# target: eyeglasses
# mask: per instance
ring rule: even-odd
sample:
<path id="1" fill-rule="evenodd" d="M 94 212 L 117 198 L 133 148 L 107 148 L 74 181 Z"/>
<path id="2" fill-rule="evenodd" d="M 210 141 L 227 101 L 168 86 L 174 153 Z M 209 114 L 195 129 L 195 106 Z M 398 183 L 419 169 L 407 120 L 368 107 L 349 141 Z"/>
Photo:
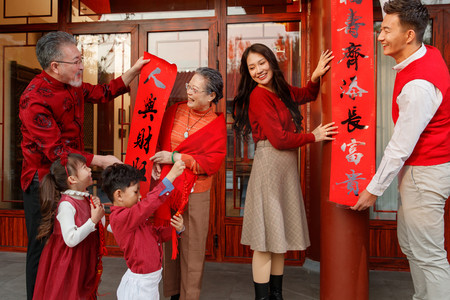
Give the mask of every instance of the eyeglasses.
<path id="1" fill-rule="evenodd" d="M 83 62 L 83 58 L 81 58 L 77 60 L 72 62 L 62 61 L 55 61 L 53 62 L 62 63 L 76 65 L 81 65 Z"/>
<path id="2" fill-rule="evenodd" d="M 186 88 L 186 90 L 188 93 L 190 89 L 194 95 L 195 94 L 202 92 L 206 92 L 205 91 L 201 91 L 196 88 L 191 86 L 187 83 L 185 84 Z"/>

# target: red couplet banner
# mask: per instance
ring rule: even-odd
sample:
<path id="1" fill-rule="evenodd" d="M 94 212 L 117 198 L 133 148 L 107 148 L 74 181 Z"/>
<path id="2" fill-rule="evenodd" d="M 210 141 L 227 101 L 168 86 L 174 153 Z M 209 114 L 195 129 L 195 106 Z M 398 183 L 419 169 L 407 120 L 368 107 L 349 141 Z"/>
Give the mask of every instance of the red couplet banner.
<path id="1" fill-rule="evenodd" d="M 140 191 L 142 196 L 145 196 L 149 190 L 153 163 L 149 159 L 155 153 L 162 120 L 168 100 L 174 84 L 177 73 L 177 66 L 146 52 L 144 52 L 144 59 L 150 59 L 150 62 L 145 65 L 141 70 L 137 95 L 134 108 L 126 154 L 125 163 L 133 166 L 140 170 L 145 176 L 147 180 L 140 183 Z"/>
<path id="2" fill-rule="evenodd" d="M 332 20 L 331 24 L 332 40 L 332 49 L 335 57 L 332 63 L 331 73 L 332 101 L 332 119 L 339 127 L 339 134 L 335 136 L 336 140 L 332 142 L 332 149 L 329 200 L 339 204 L 352 206 L 357 202 L 359 194 L 367 186 L 375 171 L 376 107 L 374 81 L 374 51 L 373 12 L 372 1 L 366 0 L 332 0 Z"/>

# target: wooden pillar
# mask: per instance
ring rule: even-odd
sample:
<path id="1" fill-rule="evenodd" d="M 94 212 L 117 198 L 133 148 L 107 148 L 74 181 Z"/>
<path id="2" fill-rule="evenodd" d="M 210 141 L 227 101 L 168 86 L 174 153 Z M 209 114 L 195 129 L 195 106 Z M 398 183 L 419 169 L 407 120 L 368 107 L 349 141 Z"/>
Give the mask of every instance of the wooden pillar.
<path id="1" fill-rule="evenodd" d="M 311 146 L 311 166 L 322 166 L 315 168 L 311 168 L 311 195 L 311 202 L 320 201 L 320 299 L 333 300 L 361 300 L 368 299 L 368 261 L 369 239 L 369 220 L 368 211 L 362 212 L 356 212 L 339 206 L 328 201 L 329 195 L 331 164 L 331 143 L 318 143 Z M 330 49 L 332 45 L 331 32 L 331 0 L 310 0 L 308 4 L 310 11 L 310 19 L 308 23 L 310 31 L 311 74 L 314 69 L 319 58 L 321 50 Z M 336 91 L 331 91 L 331 77 L 328 73 L 323 79 L 321 90 L 321 97 L 311 107 L 311 130 L 321 123 L 325 124 L 335 120 L 331 120 L 331 93 Z"/>
<path id="2" fill-rule="evenodd" d="M 368 216 L 368 211 L 362 212 L 354 212 L 350 210 L 338 207 L 334 204 L 327 201 L 326 197 L 322 197 L 322 212 L 321 217 L 322 221 L 321 234 L 320 293 L 321 299 L 334 300 L 360 300 L 369 299 L 368 288 L 369 281 L 368 274 L 369 221 Z"/>

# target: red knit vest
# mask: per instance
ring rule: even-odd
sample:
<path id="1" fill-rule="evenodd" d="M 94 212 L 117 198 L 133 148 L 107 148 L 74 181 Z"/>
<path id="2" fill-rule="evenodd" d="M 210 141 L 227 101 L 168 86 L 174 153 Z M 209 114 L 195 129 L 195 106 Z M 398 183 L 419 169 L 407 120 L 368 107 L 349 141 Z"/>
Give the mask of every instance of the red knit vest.
<path id="1" fill-rule="evenodd" d="M 422 133 L 411 155 L 405 163 L 407 165 L 419 165 L 424 166 L 435 165 L 445 163 L 450 161 L 450 77 L 448 69 L 439 50 L 431 46 L 426 46 L 427 50 L 426 54 L 419 59 L 415 60 L 397 74 L 395 82 L 393 95 L 392 114 L 394 125 L 399 117 L 399 108 L 396 100 L 405 84 L 413 80 L 422 79 L 430 82 L 441 91 L 443 98 L 442 103 L 429 123 Z M 422 99 L 422 101 L 430 101 L 427 99 Z"/>

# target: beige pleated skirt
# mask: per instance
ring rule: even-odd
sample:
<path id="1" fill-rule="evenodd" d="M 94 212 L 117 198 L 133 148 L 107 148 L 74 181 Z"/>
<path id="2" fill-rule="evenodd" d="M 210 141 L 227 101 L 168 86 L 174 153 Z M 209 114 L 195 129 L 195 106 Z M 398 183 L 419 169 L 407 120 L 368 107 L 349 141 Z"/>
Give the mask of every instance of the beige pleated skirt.
<path id="1" fill-rule="evenodd" d="M 276 150 L 267 139 L 257 143 L 253 164 L 248 184 L 245 203 L 241 244 L 248 245 L 254 250 L 263 252 L 284 253 L 289 250 L 305 250 L 310 244 L 306 216 L 297 167 L 297 150 Z"/>

